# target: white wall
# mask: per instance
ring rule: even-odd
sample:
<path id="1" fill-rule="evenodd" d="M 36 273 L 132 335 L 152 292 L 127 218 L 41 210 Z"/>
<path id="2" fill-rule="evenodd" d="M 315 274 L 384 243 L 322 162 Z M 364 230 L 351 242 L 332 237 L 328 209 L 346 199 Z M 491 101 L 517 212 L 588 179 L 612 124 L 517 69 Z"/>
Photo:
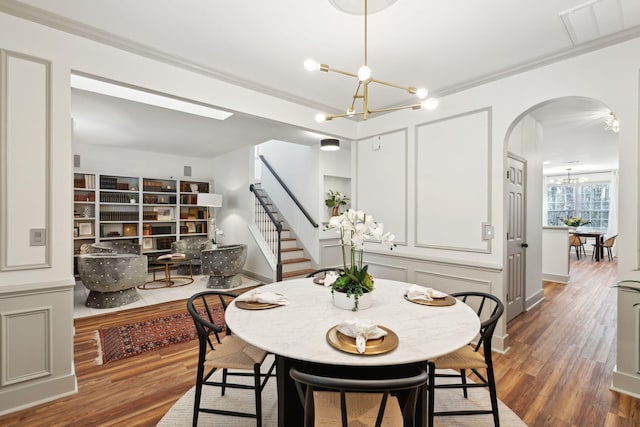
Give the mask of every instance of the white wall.
<path id="1" fill-rule="evenodd" d="M 640 39 L 635 39 L 603 49 L 551 64 L 451 95 L 443 99 L 437 111 L 405 110 L 360 123 L 360 140 L 391 131 L 406 129 L 409 142 L 416 140 L 416 129 L 421 124 L 452 117 L 485 108 L 491 108 L 490 132 L 489 189 L 490 222 L 495 228 L 495 238 L 488 253 L 477 253 L 431 248 L 397 247 L 396 256 L 408 256 L 468 266 L 497 266 L 502 272 L 491 277 L 490 291 L 504 299 L 505 295 L 506 217 L 504 173 L 509 131 L 519 117 L 529 109 L 546 101 L 567 96 L 581 96 L 600 100 L 616 113 L 622 125 L 619 135 L 620 161 L 620 214 L 619 277 L 639 278 L 638 209 L 638 107 L 640 58 L 636 53 L 640 48 Z M 614 374 L 614 387 L 640 394 L 640 377 L 637 373 L 640 343 L 634 318 L 621 308 L 632 303 L 630 295 L 620 292 L 619 297 L 619 308 L 617 368 Z M 498 337 L 508 339 L 506 325 L 500 324 L 496 333 Z M 396 179 L 405 174 L 403 170 L 391 169 L 386 172 Z M 372 170 L 358 176 L 359 181 L 379 172 Z M 447 178 L 451 180 L 475 179 L 461 175 Z M 460 156 L 465 156 L 467 152 L 463 144 L 460 148 Z M 449 209 L 449 204 L 435 206 L 434 209 Z M 409 215 L 409 237 L 414 223 Z M 451 227 L 450 233 L 457 233 L 457 229 Z M 413 184 L 409 179 L 409 194 Z M 452 144 L 458 141 L 443 141 Z"/>
<path id="2" fill-rule="evenodd" d="M 222 194 L 223 200 L 221 208 L 216 208 L 216 219 L 218 228 L 224 232 L 220 243 L 227 244 L 243 243 L 248 245 L 247 260 L 244 267 L 245 271 L 262 280 L 267 280 L 273 277 L 273 273 L 267 261 L 249 230 L 249 226 L 253 207 L 250 195 L 249 186 L 253 181 L 254 159 L 254 147 L 244 147 L 209 161 L 211 173 L 216 183 L 215 190 L 217 194 Z"/>
<path id="3" fill-rule="evenodd" d="M 103 174 L 109 174 L 155 178 L 187 179 L 211 181 L 213 173 L 209 159 L 182 156 L 175 154 L 170 154 L 146 152 L 123 148 L 98 145 L 78 144 L 73 144 L 73 153 L 80 156 L 80 166 L 75 171 L 93 172 Z M 184 166 L 191 166 L 191 176 L 184 177 Z"/>
<path id="4" fill-rule="evenodd" d="M 319 172 L 319 146 L 312 147 L 273 140 L 260 145 L 260 152 L 319 227 L 314 227 L 264 165 L 262 167 L 262 186 L 275 206 L 311 259 L 313 264 L 317 265 L 319 261 L 319 252 L 318 241 L 322 218 L 319 215 L 323 197 L 320 193 L 318 182 L 320 177 Z"/>
<path id="5" fill-rule="evenodd" d="M 542 246 L 543 244 L 542 265 L 543 279 L 556 282 L 565 283 L 569 282 L 570 263 L 569 258 L 570 249 L 569 246 L 569 238 L 568 227 L 545 227 L 543 229 Z"/>

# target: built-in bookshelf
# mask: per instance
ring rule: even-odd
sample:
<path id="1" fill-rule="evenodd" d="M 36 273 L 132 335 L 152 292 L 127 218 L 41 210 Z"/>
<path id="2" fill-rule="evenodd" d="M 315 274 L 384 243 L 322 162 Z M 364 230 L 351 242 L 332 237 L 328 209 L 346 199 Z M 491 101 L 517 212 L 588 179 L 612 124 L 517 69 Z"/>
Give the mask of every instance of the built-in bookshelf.
<path id="1" fill-rule="evenodd" d="M 177 185 L 177 181 L 170 179 L 159 179 L 143 178 L 143 188 L 142 199 L 143 203 L 142 220 L 142 244 L 144 253 L 148 254 L 165 252 L 171 248 L 171 244 L 177 239 Z"/>
<path id="2" fill-rule="evenodd" d="M 139 239 L 139 229 L 140 209 L 139 205 L 140 187 L 140 178 L 123 176 L 101 175 L 99 179 L 99 241 L 120 240 L 129 240 L 133 241 Z"/>
<path id="3" fill-rule="evenodd" d="M 96 174 L 88 173 L 74 173 L 74 216 L 73 223 L 74 255 L 80 252 L 80 246 L 84 243 L 93 243 L 96 239 Z"/>
<path id="4" fill-rule="evenodd" d="M 210 193 L 210 188 L 209 183 L 197 181 L 180 181 L 180 235 L 207 235 L 208 229 L 208 207 L 197 206 L 197 193 Z"/>
<path id="5" fill-rule="evenodd" d="M 141 244 L 144 253 L 152 257 L 169 252 L 171 248 L 171 244 L 182 236 L 207 235 L 208 211 L 206 207 L 197 206 L 197 192 L 211 192 L 212 185 L 206 181 L 110 175 L 80 172 L 74 172 L 74 255 L 78 255 L 83 244 L 104 241 L 123 240 Z"/>

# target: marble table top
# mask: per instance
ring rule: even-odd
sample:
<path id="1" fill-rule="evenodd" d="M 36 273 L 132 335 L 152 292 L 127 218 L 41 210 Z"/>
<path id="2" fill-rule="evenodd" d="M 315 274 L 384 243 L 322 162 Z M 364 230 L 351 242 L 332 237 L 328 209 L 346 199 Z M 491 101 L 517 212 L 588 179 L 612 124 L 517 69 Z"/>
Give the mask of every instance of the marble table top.
<path id="1" fill-rule="evenodd" d="M 335 365 L 370 366 L 381 366 L 413 363 L 435 358 L 459 349 L 474 339 L 480 328 L 479 318 L 471 308 L 460 302 L 448 307 L 436 307 L 417 304 L 403 299 L 404 291 L 411 284 L 376 278 L 373 306 L 365 310 L 354 312 L 338 308 L 333 305 L 330 288 L 315 284 L 310 278 L 279 282 L 260 287 L 260 291 L 276 292 L 285 295 L 289 301 L 289 305 L 263 310 L 252 310 L 240 309 L 233 303 L 226 309 L 225 320 L 235 335 L 256 346 L 278 355 L 298 360 Z M 398 347 L 388 353 L 377 355 L 363 355 L 346 353 L 332 347 L 326 340 L 327 331 L 341 322 L 354 318 L 367 319 L 396 333 L 399 340 Z"/>

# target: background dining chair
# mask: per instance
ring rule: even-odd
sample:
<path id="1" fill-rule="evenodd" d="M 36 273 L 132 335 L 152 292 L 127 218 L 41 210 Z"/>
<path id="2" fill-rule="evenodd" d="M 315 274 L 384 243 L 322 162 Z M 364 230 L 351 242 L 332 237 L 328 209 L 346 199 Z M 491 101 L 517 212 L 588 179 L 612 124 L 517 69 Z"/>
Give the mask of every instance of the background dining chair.
<path id="1" fill-rule="evenodd" d="M 571 248 L 575 248 L 577 259 L 580 259 L 580 255 L 581 253 L 585 255 L 586 255 L 586 252 L 584 248 L 584 243 L 579 236 L 572 234 L 571 234 L 569 239 L 570 247 Z"/>
<path id="2" fill-rule="evenodd" d="M 475 309 L 481 320 L 480 331 L 477 344 L 470 344 L 454 352 L 428 362 L 429 369 L 428 426 L 433 427 L 434 416 L 493 414 L 494 426 L 499 426 L 499 419 L 496 388 L 493 368 L 491 347 L 492 337 L 497 323 L 504 311 L 504 305 L 495 295 L 479 292 L 462 292 L 450 294 Z M 490 396 L 491 410 L 474 409 L 442 412 L 434 412 L 435 400 L 434 401 L 435 390 L 440 388 L 462 388 L 465 400 L 468 396 L 467 388 L 488 387 Z M 460 382 L 436 384 L 436 379 L 441 377 L 460 378 Z M 472 383 L 467 383 L 466 370 L 471 370 L 480 380 Z M 451 369 L 459 371 L 460 374 L 436 373 L 436 369 Z M 480 370 L 485 370 L 485 375 L 481 374 Z"/>
<path id="3" fill-rule="evenodd" d="M 266 373 L 261 373 L 261 367 L 268 353 L 243 341 L 235 336 L 223 320 L 223 314 L 231 300 L 238 296 L 234 293 L 210 290 L 198 293 L 189 298 L 187 302 L 187 309 L 194 321 L 199 339 L 199 351 L 193 417 L 193 426 L 197 425 L 198 417 L 200 412 L 254 418 L 258 427 L 262 425 L 262 412 L 261 393 L 273 371 L 275 366 L 275 362 L 269 367 Z M 221 393 L 223 397 L 227 388 L 252 389 L 255 395 L 255 413 L 250 413 L 237 411 L 205 408 L 201 407 L 202 385 L 221 387 Z M 253 376 L 253 385 L 245 384 L 227 381 L 228 376 Z M 222 369 L 222 381 L 210 381 L 210 378 L 217 369 Z"/>
<path id="4" fill-rule="evenodd" d="M 418 395 L 423 392 L 427 379 L 427 373 L 423 370 L 417 370 L 409 376 L 387 379 L 352 379 L 321 376 L 301 371 L 291 367 L 289 374 L 296 384 L 297 391 L 304 408 L 304 427 L 321 426 L 377 426 L 400 426 L 409 427 L 415 425 L 415 414 Z M 405 392 L 402 405 L 396 396 L 396 392 Z"/>
<path id="5" fill-rule="evenodd" d="M 608 238 L 603 242 L 602 247 L 606 249 L 609 261 L 613 261 L 612 248 L 615 243 L 615 241 L 617 237 L 617 235 L 615 235 Z M 592 244 L 593 248 L 592 256 L 592 260 L 595 256 L 596 248 L 596 244 Z"/>

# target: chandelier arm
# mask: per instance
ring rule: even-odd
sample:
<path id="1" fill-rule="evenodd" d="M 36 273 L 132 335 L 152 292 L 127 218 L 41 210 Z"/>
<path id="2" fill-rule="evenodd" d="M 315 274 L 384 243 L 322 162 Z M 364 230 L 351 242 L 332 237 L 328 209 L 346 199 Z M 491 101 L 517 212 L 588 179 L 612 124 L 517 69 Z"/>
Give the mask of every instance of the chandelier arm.
<path id="1" fill-rule="evenodd" d="M 329 68 L 328 66 L 327 71 L 336 73 L 352 77 L 358 78 L 357 74 L 333 68 Z"/>
<path id="2" fill-rule="evenodd" d="M 364 65 L 367 66 L 367 46 L 367 23 L 368 1 L 364 0 Z"/>
<path id="3" fill-rule="evenodd" d="M 358 99 L 362 97 L 362 96 L 359 95 L 360 88 L 362 84 L 362 82 L 358 80 L 357 88 L 356 89 L 355 93 L 352 98 L 352 102 L 350 106 L 348 111 L 355 111 L 355 105 L 356 99 Z"/>
<path id="4" fill-rule="evenodd" d="M 370 81 L 376 83 L 387 86 L 397 88 L 402 90 L 406 90 L 408 92 L 412 94 L 416 94 L 416 88 L 415 88 L 411 86 L 404 86 L 388 82 L 375 79 L 372 78 Z"/>
<path id="5" fill-rule="evenodd" d="M 420 103 L 416 104 L 401 106 L 391 107 L 379 109 L 374 109 L 368 110 L 370 114 L 371 113 L 376 113 L 393 111 L 412 108 L 410 109 L 421 109 L 422 105 Z"/>
<path id="6" fill-rule="evenodd" d="M 334 114 L 327 114 L 327 120 L 331 120 L 335 118 L 349 117 L 361 115 L 364 115 L 364 112 L 356 112 L 352 113 Z"/>

